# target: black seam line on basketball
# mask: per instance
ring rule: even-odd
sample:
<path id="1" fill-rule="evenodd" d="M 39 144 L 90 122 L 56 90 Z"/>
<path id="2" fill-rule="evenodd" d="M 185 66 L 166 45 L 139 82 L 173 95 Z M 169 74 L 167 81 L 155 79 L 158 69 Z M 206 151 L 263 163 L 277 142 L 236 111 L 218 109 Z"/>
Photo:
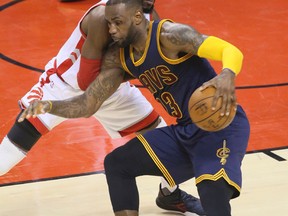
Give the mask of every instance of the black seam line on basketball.
<path id="1" fill-rule="evenodd" d="M 221 124 L 220 125 L 216 130 L 210 132 L 216 132 L 222 129 L 223 125 L 225 125 L 228 120 L 232 121 L 230 123 L 229 124 L 228 123 L 226 127 L 228 127 L 228 125 L 232 122 L 233 119 L 230 119 L 230 116 L 232 112 L 230 112 L 228 117 L 226 117 L 225 121 Z M 216 114 L 217 114 L 218 110 L 222 109 L 221 108 L 221 106 L 217 111 L 212 114 L 211 115 L 210 117 Z M 199 123 L 205 120 L 207 119 L 205 119 L 197 122 L 198 123 Z"/>
<path id="2" fill-rule="evenodd" d="M 263 151 L 263 153 L 267 155 L 268 156 L 269 156 L 274 159 L 278 161 L 286 161 L 286 159 L 270 151 Z"/>
<path id="3" fill-rule="evenodd" d="M 269 84 L 263 85 L 246 86 L 236 86 L 236 89 L 239 90 L 251 89 L 264 88 L 270 88 L 277 87 L 288 86 L 288 82 L 284 82 L 286 83 Z M 135 85 L 135 87 L 142 88 L 146 88 L 142 85 Z"/>
<path id="4" fill-rule="evenodd" d="M 2 59 L 10 63 L 18 66 L 21 67 L 31 70 L 38 72 L 39 72 L 43 73 L 44 71 L 44 70 L 30 66 L 26 64 L 20 62 L 6 56 L 1 53 L 0 55 L 1 59 Z"/>
<path id="5" fill-rule="evenodd" d="M 70 178 L 85 176 L 97 174 L 105 174 L 104 170 L 102 170 L 100 171 L 90 172 L 77 174 L 61 176 L 53 177 L 49 178 L 45 178 L 33 180 L 29 180 L 25 181 L 14 182 L 2 184 L 0 184 L 0 187 L 10 186 L 24 184 L 40 182 L 55 180 Z"/>
<path id="6" fill-rule="evenodd" d="M 60 176 L 48 178 L 44 178 L 40 179 L 23 181 L 7 183 L 5 184 L 0 184 L 0 187 L 10 186 L 17 185 L 25 184 L 30 183 L 34 183 L 46 181 L 56 180 L 69 178 L 85 176 L 89 175 L 98 174 L 105 174 L 105 171 L 100 171 L 91 172 L 76 174 L 72 175 Z M 273 148 L 269 149 L 257 150 L 251 151 L 247 151 L 246 154 L 262 153 L 266 151 L 272 151 L 288 149 L 288 146 L 284 146 L 284 147 Z"/>
<path id="7" fill-rule="evenodd" d="M 215 110 L 214 111 L 211 115 L 199 121 L 195 122 L 192 123 L 198 123 L 206 120 L 216 113 L 222 108 L 220 107 L 219 109 Z M 190 108 L 189 110 L 190 112 L 192 108 L 193 110 L 193 107 L 197 105 L 199 103 L 206 99 L 214 97 L 212 96 L 208 96 L 210 97 L 203 98 L 203 99 L 199 101 Z"/>
<path id="8" fill-rule="evenodd" d="M 9 7 L 15 5 L 15 4 L 23 1 L 24 0 L 15 0 L 13 1 L 12 1 L 0 6 L 0 11 L 1 11 L 8 8 Z"/>
<path id="9" fill-rule="evenodd" d="M 224 129 L 222 128 L 224 124 L 225 125 L 228 120 L 230 121 L 227 125 L 226 127 L 228 127 L 229 124 L 230 126 L 230 122 L 231 124 L 234 118 L 232 119 L 230 119 L 230 115 L 233 113 L 231 112 L 230 111 L 228 117 L 227 115 L 225 121 L 218 127 Z M 217 113 L 215 111 L 215 113 L 213 115 Z"/>

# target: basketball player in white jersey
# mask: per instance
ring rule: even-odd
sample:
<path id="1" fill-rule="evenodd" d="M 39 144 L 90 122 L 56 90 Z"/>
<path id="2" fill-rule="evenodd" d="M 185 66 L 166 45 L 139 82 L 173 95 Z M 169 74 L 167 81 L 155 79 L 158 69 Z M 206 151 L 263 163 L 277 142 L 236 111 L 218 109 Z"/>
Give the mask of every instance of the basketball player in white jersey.
<path id="1" fill-rule="evenodd" d="M 40 76 L 39 81 L 26 95 L 19 100 L 19 105 L 23 111 L 34 100 L 62 100 L 82 94 L 92 81 L 96 78 L 100 71 L 101 59 L 108 44 L 112 41 L 109 34 L 107 24 L 104 18 L 104 11 L 107 0 L 103 0 L 90 8 L 81 19 L 69 38 L 59 51 L 56 57 L 52 58 L 45 66 L 45 72 Z M 112 138 L 118 138 L 136 132 L 140 132 L 157 127 L 165 126 L 166 124 L 139 90 L 128 82 L 124 82 L 111 97 L 107 99 L 96 113 L 87 113 L 87 117 L 93 116 L 99 121 Z M 31 118 L 20 123 L 16 121 L 8 133 L 4 138 L 0 146 L 0 175 L 4 175 L 24 158 L 41 136 L 47 133 L 67 119 L 48 114 L 40 115 L 36 118 Z M 161 208 L 169 210 L 175 210 L 183 213 L 192 211 L 195 212 L 195 208 L 202 208 L 199 200 L 181 190 L 177 187 L 171 188 L 166 181 L 162 178 L 159 194 L 157 198 L 158 202 L 162 202 Z M 154 0 L 143 0 L 143 7 L 147 13 L 146 19 L 159 19 L 157 13 L 153 10 L 154 4 Z"/>

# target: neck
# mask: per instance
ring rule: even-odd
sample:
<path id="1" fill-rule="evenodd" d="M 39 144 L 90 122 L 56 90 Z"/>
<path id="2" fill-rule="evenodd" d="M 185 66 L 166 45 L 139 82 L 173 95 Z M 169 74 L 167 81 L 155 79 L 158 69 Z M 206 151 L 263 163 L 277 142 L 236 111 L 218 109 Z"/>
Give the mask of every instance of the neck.
<path id="1" fill-rule="evenodd" d="M 146 43 L 147 38 L 149 30 L 149 22 L 146 18 L 144 22 L 143 21 L 143 26 L 141 28 L 138 32 L 137 37 L 136 35 L 135 40 L 133 44 L 130 45 L 132 46 L 134 51 L 138 54 L 143 54 L 145 49 Z"/>

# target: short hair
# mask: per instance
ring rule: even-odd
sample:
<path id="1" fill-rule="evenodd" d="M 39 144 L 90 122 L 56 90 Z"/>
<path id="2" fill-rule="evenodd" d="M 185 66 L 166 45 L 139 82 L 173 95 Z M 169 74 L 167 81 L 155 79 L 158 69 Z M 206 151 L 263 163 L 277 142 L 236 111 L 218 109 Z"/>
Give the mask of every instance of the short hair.
<path id="1" fill-rule="evenodd" d="M 138 7 L 142 7 L 143 0 L 108 0 L 106 4 L 108 6 L 114 5 L 122 3 L 128 6 Z"/>

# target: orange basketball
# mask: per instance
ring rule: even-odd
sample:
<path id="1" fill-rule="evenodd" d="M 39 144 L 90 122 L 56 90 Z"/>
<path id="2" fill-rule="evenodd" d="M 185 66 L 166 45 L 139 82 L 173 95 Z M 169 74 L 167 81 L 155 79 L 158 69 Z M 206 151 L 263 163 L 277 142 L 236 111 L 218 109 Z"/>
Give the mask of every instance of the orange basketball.
<path id="1" fill-rule="evenodd" d="M 236 113 L 235 106 L 231 106 L 230 114 L 228 116 L 224 115 L 225 116 L 220 116 L 220 112 L 222 104 L 222 98 L 219 99 L 216 106 L 215 110 L 211 110 L 213 97 L 216 91 L 215 87 L 209 87 L 201 91 L 199 90 L 200 88 L 196 89 L 191 96 L 189 102 L 189 113 L 192 120 L 194 124 L 195 124 L 200 128 L 206 131 L 210 131 L 210 132 L 222 130 L 230 124 L 234 118 Z"/>

